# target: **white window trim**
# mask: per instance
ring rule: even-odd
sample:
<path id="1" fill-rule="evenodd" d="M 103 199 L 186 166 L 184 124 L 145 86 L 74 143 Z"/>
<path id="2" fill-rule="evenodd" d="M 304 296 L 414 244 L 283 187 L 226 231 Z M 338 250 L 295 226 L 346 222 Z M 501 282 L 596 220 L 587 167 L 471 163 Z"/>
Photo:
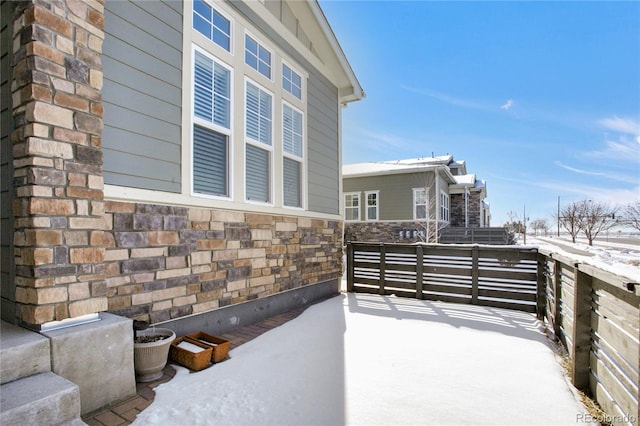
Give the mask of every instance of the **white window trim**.
<path id="1" fill-rule="evenodd" d="M 282 78 L 283 80 L 282 70 L 282 66 L 285 65 L 298 75 L 300 76 L 301 82 L 301 98 L 298 98 L 293 94 L 288 91 L 283 87 L 282 87 L 283 95 L 289 97 L 298 103 L 304 103 L 306 102 L 305 98 L 306 90 L 305 88 L 306 82 L 305 74 L 300 72 L 296 66 L 291 65 L 291 63 L 283 58 L 280 62 L 280 86 L 282 86 Z"/>
<path id="2" fill-rule="evenodd" d="M 284 159 L 285 157 L 299 162 L 301 166 L 300 175 L 301 182 L 300 183 L 301 198 L 299 207 L 285 205 L 284 198 L 285 198 L 284 187 L 282 190 L 282 206 L 287 209 L 306 210 L 307 190 L 307 177 L 306 173 L 307 167 L 307 152 L 306 119 L 305 112 L 283 99 L 282 102 L 282 106 L 286 105 L 302 115 L 302 148 L 301 146 L 302 158 L 296 155 L 288 152 L 284 149 L 284 107 L 280 110 L 281 120 L 281 139 L 280 143 L 282 154 L 281 164 L 282 176 L 282 183 L 284 183 Z"/>
<path id="3" fill-rule="evenodd" d="M 242 53 L 242 61 L 245 67 L 245 74 L 248 72 L 255 75 L 262 79 L 271 83 L 275 83 L 276 70 L 275 63 L 281 63 L 277 59 L 273 49 L 269 47 L 269 44 L 264 42 L 260 37 L 255 36 L 252 32 L 245 30 L 244 35 L 242 41 L 243 48 Z M 261 47 L 268 51 L 270 55 L 270 77 L 268 77 L 246 63 L 245 54 L 246 56 L 246 36 L 250 37 Z M 276 74 L 281 75 L 281 71 Z M 250 76 L 254 79 L 258 77 Z"/>
<path id="4" fill-rule="evenodd" d="M 412 214 L 413 220 L 419 221 L 420 220 L 428 220 L 430 215 L 429 206 L 429 198 L 430 192 L 428 188 L 412 188 Z M 416 214 L 416 206 L 424 204 L 416 204 L 416 195 L 419 191 L 424 191 L 426 196 L 426 202 L 425 206 L 426 218 L 418 218 Z"/>
<path id="5" fill-rule="evenodd" d="M 365 220 L 368 221 L 378 221 L 379 219 L 379 202 L 380 204 L 379 190 L 374 190 L 376 191 L 365 191 L 364 200 L 365 206 Z M 369 207 L 371 207 L 368 203 L 368 197 L 371 193 L 376 195 L 376 203 L 375 207 L 376 213 L 376 217 L 374 218 L 370 218 L 369 215 Z"/>
<path id="6" fill-rule="evenodd" d="M 210 0 L 202 0 L 206 3 L 216 11 L 230 22 L 230 30 L 229 50 L 224 49 L 224 48 L 202 34 L 193 27 L 193 18 L 191 18 L 191 24 L 190 31 L 198 35 L 207 41 L 228 54 L 233 55 L 235 48 L 235 41 L 234 37 L 235 31 L 235 20 L 231 17 L 229 13 L 221 8 L 219 4 L 214 2 Z M 191 16 L 195 11 L 192 3 L 191 10 Z"/>
<path id="7" fill-rule="evenodd" d="M 190 158 L 189 162 L 190 166 L 189 175 L 190 194 L 194 197 L 205 198 L 219 200 L 233 200 L 234 150 L 233 148 L 234 144 L 233 132 L 234 124 L 234 69 L 204 49 L 192 43 L 191 60 L 191 65 L 190 88 L 191 92 L 190 113 L 189 142 L 190 140 L 189 152 Z M 195 115 L 195 65 L 196 51 L 211 59 L 215 63 L 220 65 L 227 69 L 230 73 L 230 107 L 229 128 L 224 127 L 202 119 Z M 196 192 L 194 186 L 195 180 L 193 175 L 195 170 L 193 162 L 194 152 L 193 127 L 198 125 L 219 133 L 226 135 L 228 138 L 227 157 L 227 196 L 207 194 Z"/>
<path id="8" fill-rule="evenodd" d="M 344 203 L 344 207 L 343 216 L 345 221 L 351 222 L 360 221 L 361 213 L 361 193 L 359 192 L 345 192 L 343 198 Z M 346 212 L 347 208 L 352 209 L 354 208 L 352 207 L 348 207 L 346 202 L 347 196 L 357 196 L 358 198 L 358 205 L 357 210 L 358 214 L 356 219 L 347 219 L 346 214 Z"/>
<path id="9" fill-rule="evenodd" d="M 449 195 L 445 191 L 441 191 L 440 194 L 441 199 L 440 200 L 440 218 L 441 220 L 446 222 L 450 222 L 450 199 Z M 443 217 L 443 211 L 446 211 L 446 214 L 447 218 Z M 444 204 L 443 200 L 446 200 L 446 207 Z"/>
<path id="10" fill-rule="evenodd" d="M 244 150 L 244 162 L 243 166 L 245 170 L 244 177 L 244 199 L 245 203 L 271 206 L 275 206 L 274 199 L 274 176 L 275 172 L 274 157 L 274 147 L 276 143 L 274 136 L 275 132 L 274 117 L 276 113 L 275 106 L 275 97 L 274 93 L 250 78 L 245 76 L 243 97 L 244 111 L 244 126 L 243 130 Z M 271 144 L 269 145 L 251 138 L 247 134 L 247 127 L 246 100 L 247 86 L 249 83 L 257 87 L 271 96 L 271 134 L 270 136 Z M 247 199 L 246 156 L 246 145 L 251 145 L 269 152 L 269 163 L 270 167 L 269 174 L 269 188 L 270 200 L 267 202 L 256 201 Z"/>

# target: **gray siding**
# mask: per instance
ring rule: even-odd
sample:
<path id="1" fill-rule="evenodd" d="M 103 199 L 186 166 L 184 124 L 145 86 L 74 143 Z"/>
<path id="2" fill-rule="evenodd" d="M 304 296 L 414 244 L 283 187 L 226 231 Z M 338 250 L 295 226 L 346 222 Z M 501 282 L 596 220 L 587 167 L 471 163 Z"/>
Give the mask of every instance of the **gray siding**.
<path id="1" fill-rule="evenodd" d="M 105 184 L 110 184 L 156 190 L 179 192 L 181 187 L 181 119 L 182 39 L 182 3 L 178 1 L 153 1 L 137 2 L 108 0 L 105 4 L 105 40 L 103 46 L 103 66 L 104 76 L 103 101 L 105 110 L 103 140 L 104 163 L 103 167 Z"/>
<path id="2" fill-rule="evenodd" d="M 0 6 L 0 94 L 1 101 L 0 118 L 0 256 L 0 285 L 2 305 L 0 309 L 2 313 L 2 319 L 14 322 L 15 277 L 13 249 L 13 217 L 11 208 L 13 189 L 13 167 L 12 146 L 10 135 L 13 129 L 11 85 L 12 75 L 12 24 L 13 8 L 17 3 L 10 1 L 1 1 Z"/>
<path id="3" fill-rule="evenodd" d="M 430 215 L 433 219 L 435 212 L 435 185 L 432 171 L 427 177 L 425 173 L 418 173 L 374 176 L 347 178 L 343 178 L 343 190 L 345 193 L 350 192 L 361 192 L 361 209 L 360 214 L 361 220 L 365 220 L 364 209 L 364 191 L 379 191 L 379 220 L 413 220 L 413 188 L 420 188 L 425 187 L 429 182 L 430 192 Z"/>
<path id="4" fill-rule="evenodd" d="M 270 28 L 263 20 L 244 4 L 233 1 L 232 5 L 292 58 L 305 68 L 309 75 L 307 83 L 307 127 L 308 157 L 307 181 L 308 193 L 304 195 L 308 198 L 308 207 L 310 211 L 329 214 L 340 214 L 339 207 L 339 147 L 338 119 L 340 114 L 337 88 L 287 42 Z M 281 9 L 275 4 L 269 4 L 270 10 L 277 11 Z M 299 32 L 299 37 L 305 38 L 304 33 Z M 293 25 L 289 23 L 288 28 L 292 29 Z M 286 22 L 292 22 L 289 16 Z M 274 13 L 278 19 L 282 17 Z"/>

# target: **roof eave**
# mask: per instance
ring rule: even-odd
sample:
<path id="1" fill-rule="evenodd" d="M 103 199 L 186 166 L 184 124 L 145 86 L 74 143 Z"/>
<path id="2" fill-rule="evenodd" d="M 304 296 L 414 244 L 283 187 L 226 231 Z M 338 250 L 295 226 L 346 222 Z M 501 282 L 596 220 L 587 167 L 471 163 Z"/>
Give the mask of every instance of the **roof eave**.
<path id="1" fill-rule="evenodd" d="M 351 90 L 344 90 L 347 87 L 339 88 L 339 97 L 340 103 L 344 104 L 360 100 L 365 97 L 365 93 L 357 78 L 328 21 L 317 0 L 311 0 L 310 7 L 312 12 L 316 18 L 338 61 L 342 68 Z M 342 94 L 343 90 L 347 92 Z"/>

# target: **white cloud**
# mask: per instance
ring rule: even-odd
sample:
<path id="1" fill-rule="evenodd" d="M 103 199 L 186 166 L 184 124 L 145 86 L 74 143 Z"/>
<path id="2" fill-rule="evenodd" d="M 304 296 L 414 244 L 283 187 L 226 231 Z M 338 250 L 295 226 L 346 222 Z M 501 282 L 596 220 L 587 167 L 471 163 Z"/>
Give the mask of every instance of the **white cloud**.
<path id="1" fill-rule="evenodd" d="M 571 196 L 575 196 L 576 199 L 590 199 L 595 201 L 608 203 L 614 205 L 625 203 L 634 200 L 640 200 L 640 185 L 629 189 L 625 188 L 597 187 L 590 185 L 584 185 L 566 182 L 539 182 L 537 185 L 555 192 Z"/>
<path id="2" fill-rule="evenodd" d="M 640 160 L 640 123 L 636 120 L 629 118 L 623 118 L 616 116 L 603 119 L 596 121 L 599 126 L 607 131 L 604 136 L 605 147 L 603 149 L 585 152 L 585 156 L 597 159 L 612 159 L 621 162 L 629 162 L 638 163 Z"/>
<path id="3" fill-rule="evenodd" d="M 514 104 L 514 102 L 512 99 L 508 99 L 505 104 L 504 104 L 499 108 L 506 110 L 508 110 L 512 108 Z"/>
<path id="4" fill-rule="evenodd" d="M 408 86 L 402 85 L 400 87 L 405 90 L 418 94 L 427 96 L 452 105 L 470 109 L 483 110 L 492 110 L 491 106 L 485 103 L 474 100 L 457 97 L 428 89 L 420 89 Z"/>
<path id="5" fill-rule="evenodd" d="M 584 175 L 595 176 L 601 177 L 612 180 L 629 183 L 638 183 L 639 180 L 638 177 L 629 176 L 612 173 L 608 173 L 590 170 L 580 169 L 566 165 L 559 161 L 555 161 L 554 164 L 566 170 L 576 173 Z"/>
<path id="6" fill-rule="evenodd" d="M 598 124 L 605 129 L 629 135 L 640 136 L 640 124 L 638 121 L 628 118 L 621 118 L 617 116 L 613 116 L 615 117 L 602 119 L 598 121 Z"/>

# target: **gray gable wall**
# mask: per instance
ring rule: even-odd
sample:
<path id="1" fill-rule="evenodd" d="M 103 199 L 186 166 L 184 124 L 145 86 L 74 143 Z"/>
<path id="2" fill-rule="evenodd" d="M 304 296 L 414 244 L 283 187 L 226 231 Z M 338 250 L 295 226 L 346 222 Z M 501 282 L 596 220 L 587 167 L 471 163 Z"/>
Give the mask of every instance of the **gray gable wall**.
<path id="1" fill-rule="evenodd" d="M 172 192 L 181 192 L 181 97 L 182 2 L 174 1 L 135 2 L 107 1 L 105 5 L 105 39 L 103 49 L 104 86 L 103 99 L 105 109 L 103 143 L 105 184 L 117 185 Z M 337 88 L 258 16 L 242 2 L 230 2 L 232 6 L 310 73 L 307 83 L 307 140 L 308 144 L 307 169 L 308 206 L 310 211 L 339 215 L 339 109 Z M 272 10 L 280 10 L 274 2 L 268 2 Z M 290 13 L 285 13 L 286 20 L 291 21 Z M 302 32 L 297 38 L 306 39 Z"/>

